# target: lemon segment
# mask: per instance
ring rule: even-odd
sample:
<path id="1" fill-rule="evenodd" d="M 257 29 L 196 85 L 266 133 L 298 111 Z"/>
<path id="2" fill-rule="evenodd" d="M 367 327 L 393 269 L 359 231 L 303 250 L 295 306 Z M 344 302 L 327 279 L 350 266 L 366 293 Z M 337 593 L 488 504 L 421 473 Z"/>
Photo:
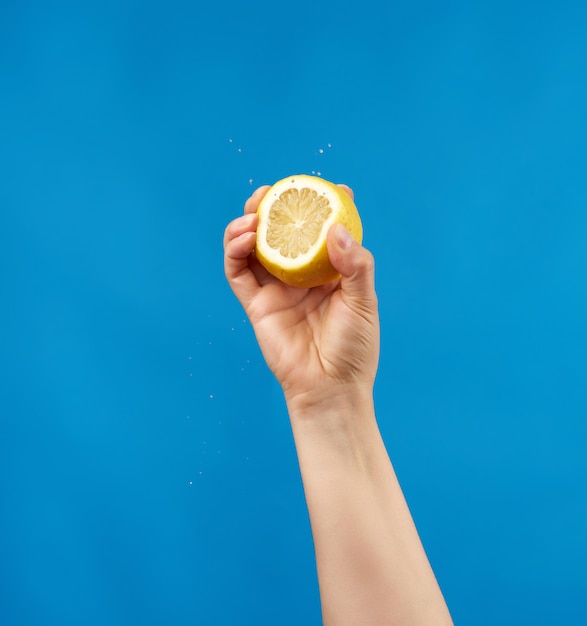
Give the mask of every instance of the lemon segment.
<path id="1" fill-rule="evenodd" d="M 308 288 L 328 283 L 340 276 L 330 263 L 327 250 L 326 237 L 330 226 L 335 223 L 342 223 L 357 242 L 362 243 L 362 224 L 354 202 L 345 190 L 321 178 L 304 175 L 295 175 L 278 181 L 268 191 L 260 203 L 257 212 L 259 217 L 255 252 L 258 260 L 268 272 L 290 286 Z"/>

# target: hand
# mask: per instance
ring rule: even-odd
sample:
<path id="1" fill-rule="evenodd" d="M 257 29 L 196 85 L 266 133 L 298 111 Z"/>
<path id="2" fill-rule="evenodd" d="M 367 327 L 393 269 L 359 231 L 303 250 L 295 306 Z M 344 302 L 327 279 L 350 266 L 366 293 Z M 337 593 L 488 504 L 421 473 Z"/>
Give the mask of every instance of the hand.
<path id="1" fill-rule="evenodd" d="M 331 283 L 310 289 L 289 287 L 268 273 L 255 258 L 254 250 L 258 220 L 256 213 L 259 203 L 270 187 L 265 186 L 256 190 L 245 204 L 245 215 L 232 221 L 226 229 L 224 237 L 224 254 L 225 273 L 232 289 L 242 305 L 253 327 L 265 360 L 283 388 L 288 404 L 314 405 L 353 385 L 372 391 L 379 357 L 379 326 L 376 295 L 374 289 L 374 264 L 372 254 L 351 238 L 345 228 L 338 224 L 333 225 L 328 232 L 327 242 L 330 261 L 342 277 Z M 353 197 L 351 188 L 342 186 Z"/>

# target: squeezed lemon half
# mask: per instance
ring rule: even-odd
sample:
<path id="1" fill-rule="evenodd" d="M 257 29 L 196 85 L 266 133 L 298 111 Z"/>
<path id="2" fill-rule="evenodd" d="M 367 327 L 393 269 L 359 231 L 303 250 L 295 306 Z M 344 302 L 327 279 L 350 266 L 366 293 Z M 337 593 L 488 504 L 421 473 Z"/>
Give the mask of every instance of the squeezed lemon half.
<path id="1" fill-rule="evenodd" d="M 357 242 L 362 243 L 362 224 L 354 202 L 345 190 L 321 178 L 304 175 L 294 175 L 279 181 L 270 188 L 260 203 L 257 212 L 259 217 L 255 253 L 260 263 L 273 275 L 289 286 L 308 288 L 328 283 L 340 277 L 329 261 L 326 239 L 330 226 L 335 223 L 342 223 Z"/>

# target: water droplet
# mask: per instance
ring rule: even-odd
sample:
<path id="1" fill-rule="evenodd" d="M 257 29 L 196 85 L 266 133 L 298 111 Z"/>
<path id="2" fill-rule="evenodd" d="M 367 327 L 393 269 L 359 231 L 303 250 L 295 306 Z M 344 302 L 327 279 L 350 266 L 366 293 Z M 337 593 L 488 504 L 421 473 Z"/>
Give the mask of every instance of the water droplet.
<path id="1" fill-rule="evenodd" d="M 231 144 L 233 142 L 232 138 L 229 138 L 228 142 L 229 141 Z"/>
<path id="2" fill-rule="evenodd" d="M 238 148 L 237 151 L 240 153 L 242 153 L 242 148 Z"/>
<path id="3" fill-rule="evenodd" d="M 253 179 L 251 179 L 253 178 L 249 179 L 249 181 L 248 181 L 251 186 L 253 183 Z"/>
<path id="4" fill-rule="evenodd" d="M 333 144 L 329 143 L 327 144 L 328 148 L 331 148 L 333 146 L 331 145 Z"/>
<path id="5" fill-rule="evenodd" d="M 320 155 L 321 154 L 325 151 L 321 148 L 319 150 Z"/>
<path id="6" fill-rule="evenodd" d="M 315 174 L 317 174 L 317 176 L 321 176 L 321 172 L 319 171 Z"/>
<path id="7" fill-rule="evenodd" d="M 213 394 L 210 394 L 209 397 L 211 399 L 215 398 L 214 397 Z"/>
<path id="8" fill-rule="evenodd" d="M 192 485 L 193 483 L 193 481 L 189 481 L 189 484 Z"/>

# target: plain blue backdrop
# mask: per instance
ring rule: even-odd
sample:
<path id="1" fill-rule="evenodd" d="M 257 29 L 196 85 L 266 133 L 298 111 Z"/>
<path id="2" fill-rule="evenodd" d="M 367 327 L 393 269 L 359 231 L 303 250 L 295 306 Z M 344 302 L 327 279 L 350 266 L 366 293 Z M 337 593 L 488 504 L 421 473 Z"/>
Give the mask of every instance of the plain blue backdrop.
<path id="1" fill-rule="evenodd" d="M 255 187 L 291 174 L 313 172 L 354 187 L 369 249 L 374 252 L 382 328 L 382 354 L 375 396 L 380 426 L 437 577 L 457 623 L 474 625 L 587 624 L 587 330 L 587 8 L 584 2 L 428 2 L 358 3 L 116 2 L 62 3 L 4 0 L 0 7 L 0 623 L 8 626 L 131 625 L 313 625 L 321 622 L 310 529 L 289 425 L 280 389 L 263 363 L 250 326 L 222 276 L 222 232 Z"/>

